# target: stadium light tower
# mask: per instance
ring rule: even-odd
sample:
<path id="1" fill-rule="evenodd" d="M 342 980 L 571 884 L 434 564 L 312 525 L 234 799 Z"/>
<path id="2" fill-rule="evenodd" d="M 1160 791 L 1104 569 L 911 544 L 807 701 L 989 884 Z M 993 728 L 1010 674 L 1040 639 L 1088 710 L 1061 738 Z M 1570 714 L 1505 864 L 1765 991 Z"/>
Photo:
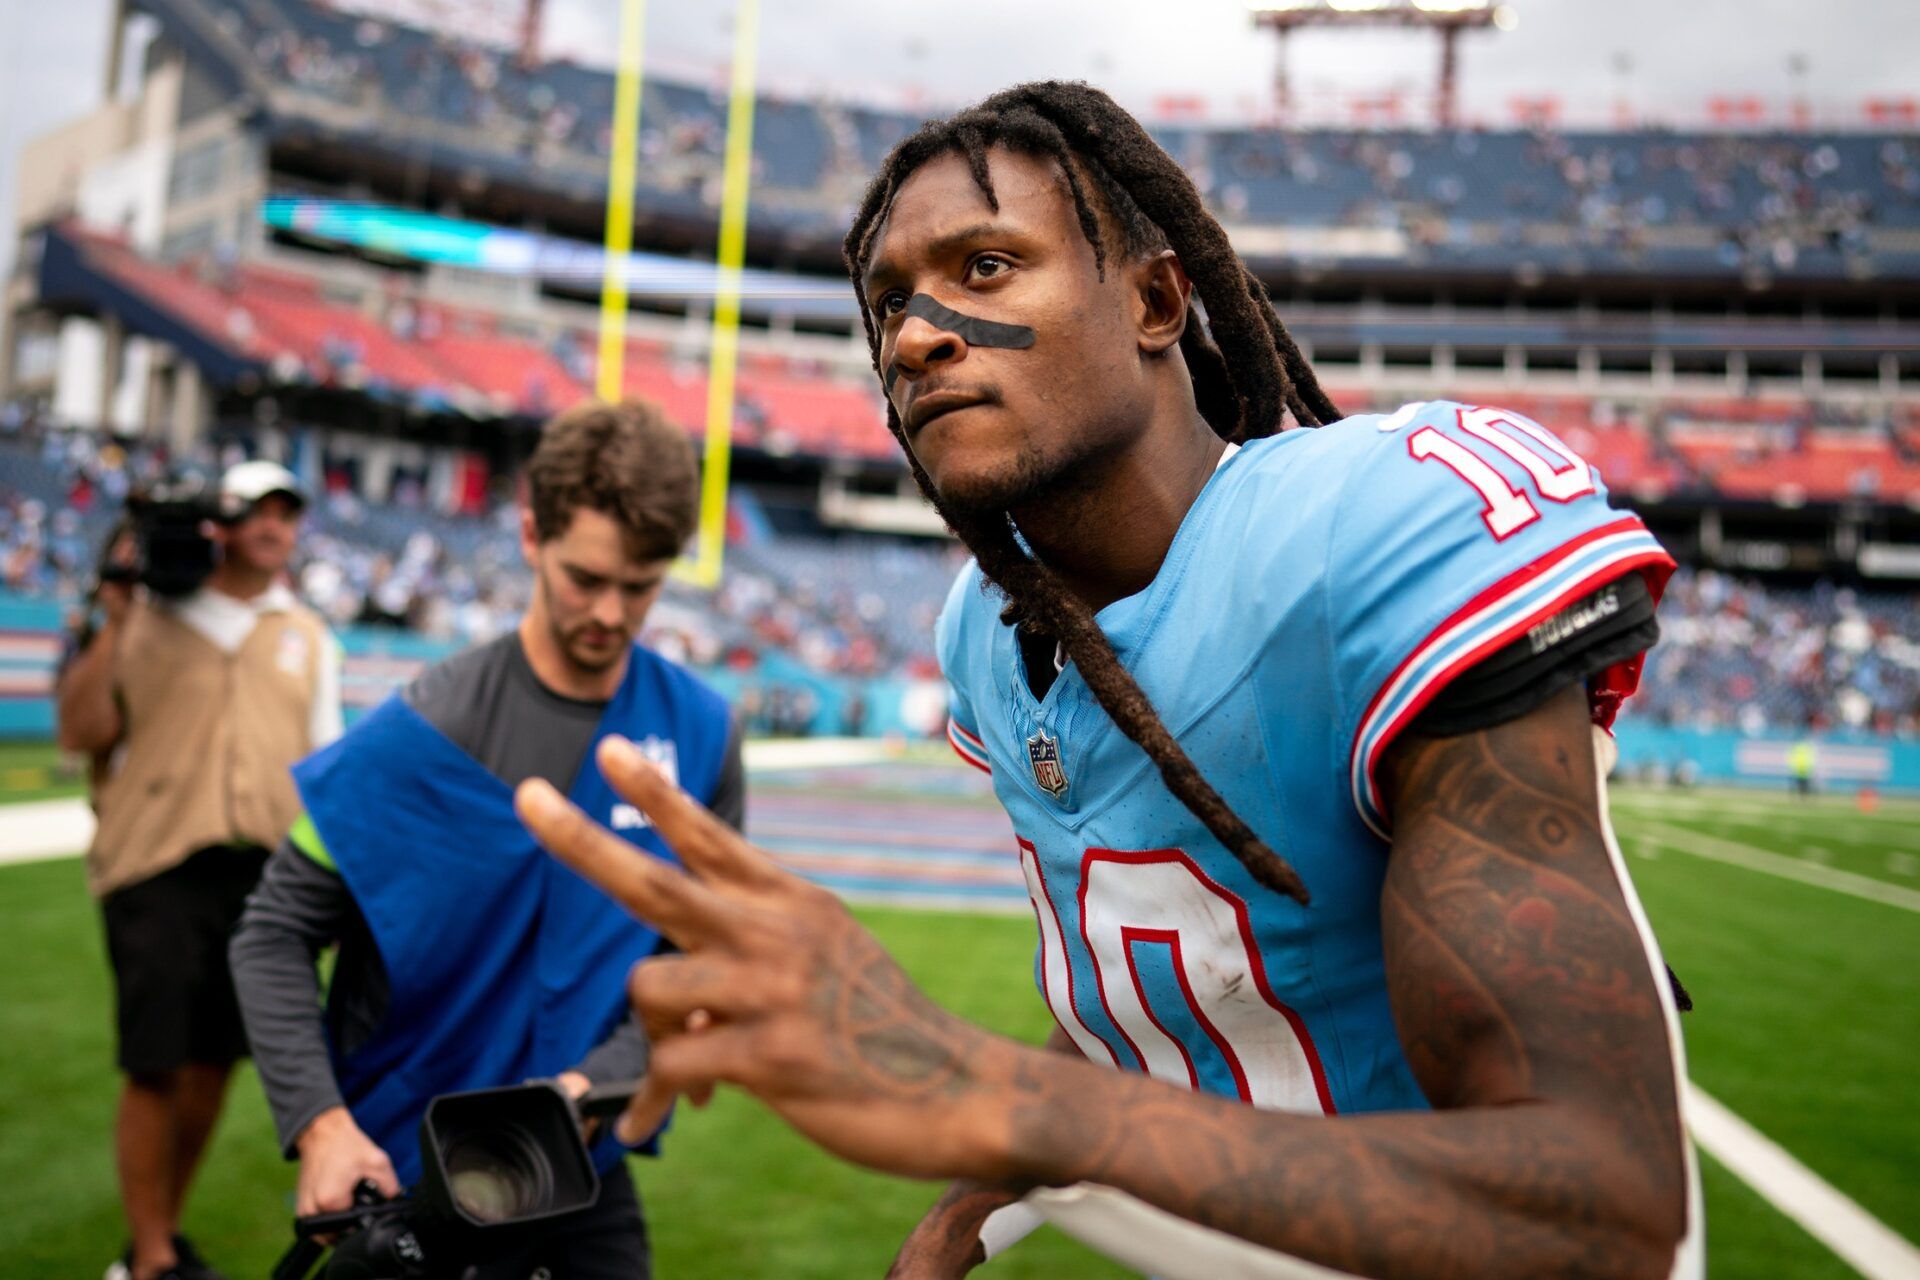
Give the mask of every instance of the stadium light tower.
<path id="1" fill-rule="evenodd" d="M 531 68 L 539 65 L 541 54 L 541 39 L 544 20 L 545 0 L 524 0 L 519 31 L 518 58 L 522 68 Z"/>
<path id="2" fill-rule="evenodd" d="M 1279 44 L 1275 80 L 1276 104 L 1283 119 L 1291 113 L 1292 101 L 1287 69 L 1287 42 L 1292 32 L 1303 27 L 1397 27 L 1436 31 L 1442 45 L 1436 116 L 1441 127 L 1452 127 L 1456 118 L 1457 41 L 1463 30 L 1490 28 L 1512 30 L 1518 18 L 1510 6 L 1488 0 L 1256 0 L 1248 4 L 1256 26 L 1274 29 Z"/>

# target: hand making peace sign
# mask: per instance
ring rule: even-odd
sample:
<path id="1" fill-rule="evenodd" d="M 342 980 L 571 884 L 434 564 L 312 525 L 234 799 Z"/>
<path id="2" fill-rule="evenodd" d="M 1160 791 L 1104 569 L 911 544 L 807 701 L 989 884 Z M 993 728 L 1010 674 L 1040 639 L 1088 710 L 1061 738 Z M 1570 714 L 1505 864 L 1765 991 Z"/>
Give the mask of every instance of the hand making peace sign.
<path id="1" fill-rule="evenodd" d="M 612 787 L 644 812 L 684 863 L 685 871 L 639 850 L 594 822 L 542 780 L 523 783 L 515 797 L 520 818 L 549 850 L 671 940 L 682 953 L 643 960 L 630 975 L 629 994 L 652 1039 L 650 1070 L 618 1129 L 623 1136 L 644 1134 L 657 1124 L 677 1094 L 703 1104 L 716 1083 L 734 1083 L 760 1098 L 806 1135 L 838 1155 L 884 1171 L 918 1177 L 1002 1177 L 1010 1119 L 1005 1088 L 1021 1049 L 936 1007 L 833 894 L 792 875 L 686 796 L 621 737 L 601 741 L 596 758 Z"/>

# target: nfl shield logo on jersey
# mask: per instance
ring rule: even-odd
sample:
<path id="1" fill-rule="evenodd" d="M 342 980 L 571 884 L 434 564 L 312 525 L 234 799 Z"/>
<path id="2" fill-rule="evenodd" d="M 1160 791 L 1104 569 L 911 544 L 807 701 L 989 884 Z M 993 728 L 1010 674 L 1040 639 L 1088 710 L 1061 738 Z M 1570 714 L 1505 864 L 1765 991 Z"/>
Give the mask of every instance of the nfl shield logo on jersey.
<path id="1" fill-rule="evenodd" d="M 1061 763 L 1058 741 L 1043 730 L 1026 739 L 1035 780 L 1038 785 L 1056 798 L 1063 796 L 1069 784 Z"/>

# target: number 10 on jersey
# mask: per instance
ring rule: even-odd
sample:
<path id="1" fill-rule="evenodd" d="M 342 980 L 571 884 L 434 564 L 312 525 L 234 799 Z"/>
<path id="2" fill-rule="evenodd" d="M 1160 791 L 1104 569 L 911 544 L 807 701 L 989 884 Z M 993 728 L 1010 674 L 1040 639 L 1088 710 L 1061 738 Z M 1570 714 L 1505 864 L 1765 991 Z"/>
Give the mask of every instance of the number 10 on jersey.
<path id="1" fill-rule="evenodd" d="M 1072 903 L 1055 902 L 1036 847 L 1022 838 L 1021 859 L 1040 931 L 1039 985 L 1059 1025 L 1088 1059 L 1146 1072 L 1156 1078 L 1280 1110 L 1333 1112 L 1334 1107 L 1322 1064 L 1303 1020 L 1273 990 L 1244 900 L 1206 874 L 1187 853 L 1176 849 L 1131 851 L 1091 848 L 1082 854 L 1078 890 Z"/>
<path id="2" fill-rule="evenodd" d="M 1540 497 L 1563 504 L 1596 491 L 1591 466 L 1547 432 L 1524 418 L 1490 409 L 1461 409 L 1457 411 L 1458 429 L 1524 468 Z M 1408 453 L 1417 460 L 1434 460 L 1448 467 L 1479 493 L 1483 502 L 1483 519 L 1496 540 L 1501 540 L 1539 518 L 1539 511 L 1531 498 L 1474 449 L 1433 426 L 1424 426 L 1408 437 Z"/>

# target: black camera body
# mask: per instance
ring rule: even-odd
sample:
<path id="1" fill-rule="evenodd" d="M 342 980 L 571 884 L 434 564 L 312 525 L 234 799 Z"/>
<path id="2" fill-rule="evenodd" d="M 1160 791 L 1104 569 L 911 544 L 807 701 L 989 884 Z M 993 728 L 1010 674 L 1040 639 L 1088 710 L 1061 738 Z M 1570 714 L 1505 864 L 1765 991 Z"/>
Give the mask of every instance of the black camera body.
<path id="1" fill-rule="evenodd" d="M 327 1280 L 424 1280 L 460 1276 L 468 1265 L 515 1247 L 543 1224 L 593 1205 L 601 1187 L 582 1129 L 582 1116 L 618 1113 L 631 1089 L 594 1091 L 578 1106 L 553 1081 L 544 1081 L 438 1096 L 430 1102 L 419 1129 L 423 1176 L 408 1196 L 383 1201 L 370 1183 L 361 1183 L 352 1209 L 296 1219 L 294 1229 L 299 1241 L 273 1270 L 274 1280 L 305 1280 L 326 1251 L 317 1238 L 339 1236 L 319 1276 Z"/>
<path id="2" fill-rule="evenodd" d="M 130 563 L 106 563 L 100 572 L 101 581 L 129 584 L 138 583 L 161 596 L 178 597 L 191 593 L 204 583 L 218 563 L 217 547 L 208 533 L 209 525 L 230 520 L 216 492 L 195 478 L 163 482 L 128 496 L 127 523 L 136 548 Z"/>
<path id="3" fill-rule="evenodd" d="M 430 1223 L 414 1222 L 408 1200 L 383 1201 L 372 1183 L 363 1181 L 355 1190 L 356 1207 L 345 1214 L 354 1221 L 334 1249 L 321 1275 L 327 1280 L 423 1280 L 436 1274 L 431 1268 L 434 1255 L 444 1252 Z M 304 1241 L 292 1250 L 275 1270 L 274 1277 L 304 1277 L 323 1250 L 311 1241 Z"/>

